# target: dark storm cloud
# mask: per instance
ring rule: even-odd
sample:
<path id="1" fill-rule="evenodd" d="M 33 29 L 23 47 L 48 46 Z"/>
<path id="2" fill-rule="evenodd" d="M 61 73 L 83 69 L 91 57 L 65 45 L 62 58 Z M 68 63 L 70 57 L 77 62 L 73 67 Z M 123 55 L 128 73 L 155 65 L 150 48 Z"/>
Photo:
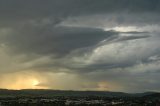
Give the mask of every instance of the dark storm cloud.
<path id="1" fill-rule="evenodd" d="M 93 49 L 98 46 L 113 43 L 121 42 L 130 40 L 143 39 L 147 38 L 151 35 L 145 32 L 134 32 L 122 33 L 114 31 L 105 31 L 95 26 L 87 27 L 77 27 L 71 26 L 71 27 L 60 25 L 64 22 L 69 18 L 88 16 L 91 16 L 88 20 L 93 17 L 94 20 L 94 15 L 103 15 L 108 18 L 111 13 L 115 17 L 115 21 L 119 24 L 121 23 L 128 24 L 136 22 L 143 23 L 153 23 L 157 22 L 159 16 L 160 6 L 160 2 L 157 0 L 150 1 L 152 0 L 124 0 L 120 1 L 112 0 L 103 0 L 99 1 L 95 0 L 71 0 L 67 1 L 63 0 L 52 0 L 54 1 L 46 0 L 45 2 L 41 0 L 30 1 L 17 0 L 11 1 L 5 0 L 1 0 L 0 7 L 1 18 L 0 18 L 2 22 L 1 26 L 5 28 L 9 28 L 12 30 L 10 34 L 1 36 L 1 42 L 6 45 L 11 49 L 11 52 L 18 54 L 30 54 L 43 55 L 64 56 L 76 50 L 85 48 L 90 47 Z M 129 36 L 123 36 L 123 34 L 129 34 Z M 144 16 L 148 16 L 149 17 L 143 18 Z M 136 14 L 143 17 L 136 16 Z M 118 65 L 112 65 L 115 66 L 120 66 Z M 122 13 L 123 15 L 118 14 Z"/>
<path id="2" fill-rule="evenodd" d="M 146 13 L 146 12 L 150 13 L 159 14 L 160 8 L 160 4 L 159 0 L 140 0 L 142 1 L 136 0 L 123 0 L 119 1 L 115 0 L 103 0 L 99 1 L 95 0 L 71 0 L 67 1 L 63 0 L 44 0 L 46 1 L 40 0 L 33 0 L 35 1 L 30 0 L 24 1 L 26 0 L 16 0 L 12 1 L 6 0 L 1 0 L 0 2 L 0 6 L 1 20 L 3 20 L 0 26 L 9 24 L 15 24 L 18 22 L 16 21 L 22 22 L 26 20 L 33 19 L 50 18 L 61 20 L 68 17 L 77 16 L 87 15 L 98 14 L 106 14 L 115 12 L 116 13 L 123 12 L 127 12 L 127 14 L 131 12 L 134 13 Z M 116 17 L 118 21 L 123 22 L 126 20 L 120 17 Z M 151 21 L 152 21 L 156 20 L 155 19 L 154 17 Z M 144 19 L 143 21 L 147 20 L 148 19 Z"/>
<path id="3" fill-rule="evenodd" d="M 28 53 L 40 55 L 48 55 L 52 54 L 59 55 L 64 55 L 69 53 L 70 52 L 75 49 L 83 48 L 95 45 L 102 40 L 107 38 L 117 33 L 113 32 L 107 31 L 105 31 L 95 28 L 86 28 L 62 27 L 51 27 L 50 29 L 50 26 L 40 27 L 41 28 L 34 27 L 30 26 L 32 27 L 27 27 L 21 28 L 14 30 L 17 32 L 7 35 L 6 35 L 1 38 L 2 42 L 7 45 L 11 47 L 16 53 Z"/>
<path id="4" fill-rule="evenodd" d="M 160 39 L 159 35 L 160 25 L 160 0 L 44 0 L 16 0 L 12 1 L 6 0 L 0 0 L 0 55 L 1 60 L 0 63 L 0 72 L 6 71 L 8 72 L 25 70 L 29 70 L 58 73 L 63 72 L 69 74 L 76 74 L 82 78 L 83 74 L 86 79 L 96 80 L 94 81 L 110 80 L 116 83 L 120 83 L 127 89 L 135 89 L 136 91 L 146 89 L 158 90 L 159 85 L 158 83 L 159 77 L 154 78 L 155 72 L 159 76 L 160 62 L 160 45 L 159 41 Z M 141 80 L 134 79 L 140 74 L 142 76 Z M 150 79 L 147 86 L 141 83 L 147 82 L 148 77 Z M 93 84 L 94 86 L 98 87 L 97 85 Z"/>

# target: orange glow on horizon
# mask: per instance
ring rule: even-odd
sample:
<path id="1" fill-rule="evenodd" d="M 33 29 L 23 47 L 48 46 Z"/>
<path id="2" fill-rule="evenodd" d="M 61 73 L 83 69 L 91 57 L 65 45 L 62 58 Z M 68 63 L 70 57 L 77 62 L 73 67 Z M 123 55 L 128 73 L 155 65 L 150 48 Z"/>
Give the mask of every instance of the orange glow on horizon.
<path id="1" fill-rule="evenodd" d="M 10 74 L 4 75 L 0 77 L 1 82 L 0 83 L 0 88 L 9 89 L 19 90 L 22 89 L 48 89 L 48 87 L 46 86 L 41 86 L 42 81 L 43 83 L 43 78 L 42 78 L 36 74 L 32 73 L 32 75 L 24 73 L 14 73 Z"/>
<path id="2" fill-rule="evenodd" d="M 47 89 L 47 87 L 38 86 L 38 85 L 40 82 L 36 79 L 32 79 L 22 80 L 23 79 L 19 80 L 12 84 L 6 87 L 8 89 L 14 89 L 18 90 L 23 89 Z"/>

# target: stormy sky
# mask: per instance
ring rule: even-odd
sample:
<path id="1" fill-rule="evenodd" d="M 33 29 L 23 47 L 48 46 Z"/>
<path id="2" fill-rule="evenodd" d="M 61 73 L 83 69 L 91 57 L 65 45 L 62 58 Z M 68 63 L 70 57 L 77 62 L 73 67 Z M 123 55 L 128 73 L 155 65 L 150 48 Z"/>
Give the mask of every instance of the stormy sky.
<path id="1" fill-rule="evenodd" d="M 160 42 L 160 0 L 0 0 L 0 88 L 15 89 L 49 89 L 72 90 L 100 90 L 111 91 L 134 92 L 156 91 L 160 91 Z"/>

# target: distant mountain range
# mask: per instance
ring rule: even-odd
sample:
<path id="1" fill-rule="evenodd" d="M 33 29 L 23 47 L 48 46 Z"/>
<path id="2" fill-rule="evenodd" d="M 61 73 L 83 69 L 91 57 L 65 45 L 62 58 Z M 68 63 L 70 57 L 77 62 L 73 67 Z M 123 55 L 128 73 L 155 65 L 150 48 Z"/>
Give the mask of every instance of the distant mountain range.
<path id="1" fill-rule="evenodd" d="M 63 96 L 76 96 L 81 97 L 92 96 L 96 96 L 113 97 L 147 97 L 156 96 L 160 97 L 160 93 L 154 92 L 137 93 L 134 94 L 132 93 L 115 92 L 105 91 L 79 91 L 63 90 L 49 90 L 33 89 L 28 89 L 18 90 L 14 90 L 0 89 L 0 97 L 14 97 L 25 96 L 42 97 L 46 97 Z"/>

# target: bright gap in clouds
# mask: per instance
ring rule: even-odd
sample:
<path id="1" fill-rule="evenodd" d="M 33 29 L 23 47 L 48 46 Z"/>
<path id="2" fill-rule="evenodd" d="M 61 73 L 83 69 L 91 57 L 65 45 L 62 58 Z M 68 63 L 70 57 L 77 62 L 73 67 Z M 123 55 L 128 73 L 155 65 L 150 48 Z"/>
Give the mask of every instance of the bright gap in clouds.
<path id="1" fill-rule="evenodd" d="M 117 26 L 119 27 L 108 28 L 104 28 L 105 31 L 112 30 L 120 32 L 126 32 L 137 31 L 139 29 L 137 27 L 133 26 Z"/>
<path id="2" fill-rule="evenodd" d="M 40 82 L 39 81 L 35 79 L 35 80 L 32 81 L 33 86 L 37 86 Z"/>
<path id="3" fill-rule="evenodd" d="M 113 30 L 119 32 L 135 32 L 133 31 L 138 32 L 159 32 L 160 30 L 160 26 L 158 25 L 148 25 L 144 26 L 118 26 L 112 27 L 106 28 L 108 27 L 104 28 L 103 27 L 104 31 L 106 31 Z"/>

